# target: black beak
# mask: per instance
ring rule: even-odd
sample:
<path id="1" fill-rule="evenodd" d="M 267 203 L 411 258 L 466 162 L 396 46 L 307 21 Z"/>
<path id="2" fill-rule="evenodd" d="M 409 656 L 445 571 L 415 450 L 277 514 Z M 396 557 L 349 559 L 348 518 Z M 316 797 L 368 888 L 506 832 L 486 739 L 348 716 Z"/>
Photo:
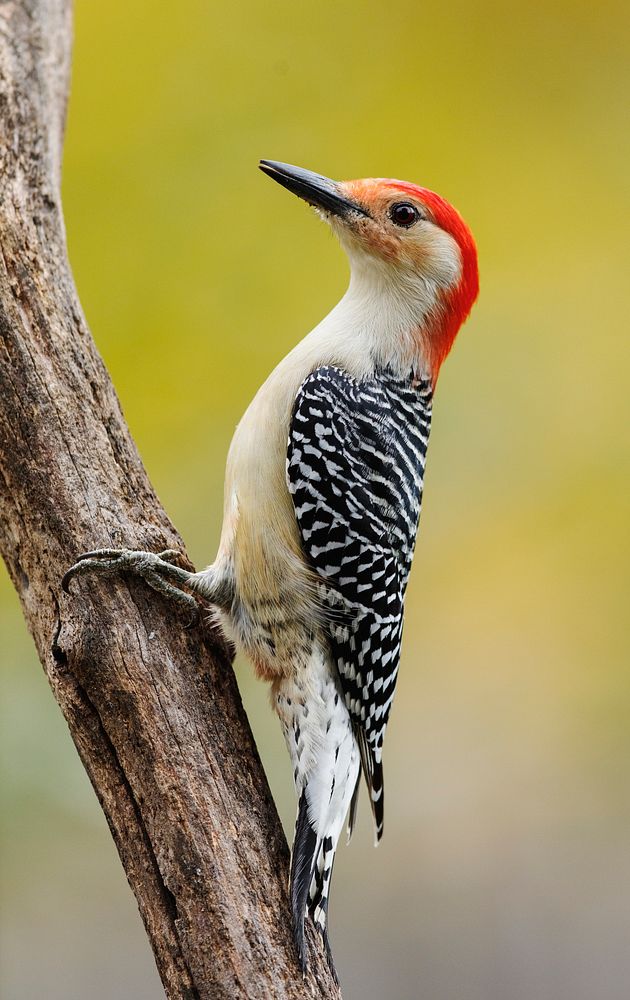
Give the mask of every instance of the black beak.
<path id="1" fill-rule="evenodd" d="M 261 160 L 259 166 L 262 171 L 283 186 L 313 206 L 324 210 L 336 216 L 345 217 L 352 213 L 356 215 L 369 216 L 368 212 L 359 205 L 346 198 L 340 193 L 339 186 L 336 182 L 328 178 L 305 169 L 280 162 L 265 160 Z"/>

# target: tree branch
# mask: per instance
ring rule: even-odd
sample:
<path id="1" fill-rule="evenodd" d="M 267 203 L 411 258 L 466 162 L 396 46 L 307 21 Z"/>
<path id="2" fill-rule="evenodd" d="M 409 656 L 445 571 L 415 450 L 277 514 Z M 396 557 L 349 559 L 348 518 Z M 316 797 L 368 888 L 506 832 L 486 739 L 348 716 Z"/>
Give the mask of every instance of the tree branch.
<path id="1" fill-rule="evenodd" d="M 60 577 L 80 552 L 94 547 L 123 545 L 155 550 L 184 547 L 154 493 L 124 421 L 115 392 L 87 329 L 67 261 L 59 187 L 62 141 L 70 62 L 71 17 L 69 0 L 0 0 L 0 549 L 17 590 L 42 663 L 108 821 L 148 933 L 167 995 L 179 998 L 305 998 L 339 997 L 314 935 L 310 930 L 311 972 L 304 983 L 294 954 L 286 889 L 288 850 L 236 687 L 228 649 L 211 627 L 189 626 L 185 616 L 137 581 L 103 582 L 95 576 L 74 583 L 72 599 L 60 593 Z"/>

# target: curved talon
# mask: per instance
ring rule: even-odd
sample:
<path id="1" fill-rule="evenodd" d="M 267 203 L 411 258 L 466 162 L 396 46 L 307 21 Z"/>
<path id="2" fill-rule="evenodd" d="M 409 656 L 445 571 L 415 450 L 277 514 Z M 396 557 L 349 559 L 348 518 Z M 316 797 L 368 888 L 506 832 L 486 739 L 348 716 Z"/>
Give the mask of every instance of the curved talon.
<path id="1" fill-rule="evenodd" d="M 157 554 L 142 550 L 122 549 L 98 549 L 82 554 L 63 576 L 61 583 L 62 589 L 69 594 L 69 583 L 75 575 L 82 575 L 92 571 L 111 576 L 116 573 L 131 572 L 141 577 L 155 590 L 179 605 L 188 608 L 193 614 L 191 624 L 198 621 L 200 616 L 198 604 L 194 597 L 183 590 L 181 585 L 189 586 L 194 575 L 169 560 L 182 557 L 178 550 L 167 549 Z"/>
<path id="2" fill-rule="evenodd" d="M 163 594 L 182 606 L 192 609 L 198 610 L 197 602 L 193 597 L 182 590 L 174 586 L 166 579 L 161 576 L 157 570 L 148 570 L 144 576 L 145 581 L 156 591 Z"/>
<path id="3" fill-rule="evenodd" d="M 105 572 L 113 570 L 117 565 L 114 560 L 109 560 L 109 565 L 105 559 L 101 560 L 96 558 L 92 555 L 86 553 L 78 559 L 78 561 L 69 568 L 64 575 L 61 582 L 62 590 L 66 593 L 70 594 L 69 585 L 71 580 L 77 575 L 82 575 L 96 568 L 100 572 Z"/>
<path id="4" fill-rule="evenodd" d="M 179 550 L 173 549 L 165 549 L 157 554 L 158 558 L 164 561 L 173 564 L 177 564 L 173 561 L 182 558 L 182 554 Z"/>
<path id="5" fill-rule="evenodd" d="M 77 563 L 90 559 L 117 559 L 124 554 L 133 550 L 121 549 L 115 549 L 105 548 L 103 549 L 91 550 L 80 555 L 77 559 Z"/>
<path id="6" fill-rule="evenodd" d="M 114 567 L 116 562 L 125 550 L 115 549 L 100 549 L 89 551 L 81 554 L 73 565 L 67 570 L 62 579 L 61 586 L 64 592 L 69 594 L 69 583 L 74 576 L 97 568 L 102 571 L 111 567 L 106 567 L 106 562 L 110 561 Z M 87 564 L 92 562 L 92 566 Z"/>

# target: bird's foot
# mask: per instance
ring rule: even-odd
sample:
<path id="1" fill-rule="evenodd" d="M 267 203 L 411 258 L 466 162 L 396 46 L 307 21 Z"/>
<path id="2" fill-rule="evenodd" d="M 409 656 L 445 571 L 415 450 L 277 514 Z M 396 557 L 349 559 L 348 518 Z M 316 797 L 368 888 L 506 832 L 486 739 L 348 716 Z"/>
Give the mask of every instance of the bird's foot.
<path id="1" fill-rule="evenodd" d="M 139 576 L 155 590 L 194 613 L 196 619 L 199 614 L 199 607 L 194 597 L 185 591 L 183 586 L 195 590 L 196 575 L 177 566 L 172 560 L 181 555 L 175 550 L 167 549 L 157 554 L 141 550 L 117 549 L 99 549 L 82 554 L 75 564 L 68 569 L 62 580 L 62 589 L 68 594 L 70 581 L 76 576 L 96 572 L 102 575 L 112 576 L 127 572 Z"/>

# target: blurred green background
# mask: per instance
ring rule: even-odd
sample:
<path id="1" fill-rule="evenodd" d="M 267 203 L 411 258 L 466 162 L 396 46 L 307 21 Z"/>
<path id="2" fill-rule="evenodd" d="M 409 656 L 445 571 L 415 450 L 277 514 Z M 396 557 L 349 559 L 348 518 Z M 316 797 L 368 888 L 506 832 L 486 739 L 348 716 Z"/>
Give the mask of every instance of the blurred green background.
<path id="1" fill-rule="evenodd" d="M 630 666 L 628 654 L 629 470 L 628 391 L 629 7 L 620 0 L 503 5 L 494 1 L 270 4 L 77 0 L 73 83 L 65 158 L 64 195 L 70 253 L 82 301 L 153 482 L 199 566 L 213 557 L 218 537 L 224 459 L 233 428 L 257 387 L 281 356 L 336 302 L 348 278 L 344 257 L 330 234 L 307 208 L 256 171 L 259 156 L 287 160 L 338 177 L 392 175 L 434 187 L 458 206 L 478 236 L 482 297 L 442 373 L 437 398 L 420 539 L 410 588 L 403 664 L 386 746 L 388 831 L 375 855 L 364 798 L 358 835 L 337 861 L 331 933 L 346 1000 L 594 1000 L 626 1000 L 630 986 Z M 0 992 L 4 1000 L 156 999 L 162 994 L 146 939 L 105 823 L 36 658 L 4 570 L 0 578 L 2 795 L 2 952 Z M 240 665 L 239 680 L 284 822 L 291 827 L 294 804 L 284 747 L 263 687 Z"/>

